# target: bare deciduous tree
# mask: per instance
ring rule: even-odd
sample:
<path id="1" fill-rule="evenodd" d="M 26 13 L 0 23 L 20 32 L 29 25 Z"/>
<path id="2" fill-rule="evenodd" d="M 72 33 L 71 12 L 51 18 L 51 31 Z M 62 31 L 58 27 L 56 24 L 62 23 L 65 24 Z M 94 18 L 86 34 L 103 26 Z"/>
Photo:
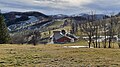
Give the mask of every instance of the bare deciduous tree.
<path id="1" fill-rule="evenodd" d="M 92 40 L 92 36 L 94 35 L 95 29 L 93 26 L 93 24 L 94 23 L 90 22 L 87 21 L 83 24 L 78 25 L 80 26 L 80 30 L 86 34 L 89 38 L 88 40 L 89 48 L 91 47 L 91 43 L 95 41 Z"/>

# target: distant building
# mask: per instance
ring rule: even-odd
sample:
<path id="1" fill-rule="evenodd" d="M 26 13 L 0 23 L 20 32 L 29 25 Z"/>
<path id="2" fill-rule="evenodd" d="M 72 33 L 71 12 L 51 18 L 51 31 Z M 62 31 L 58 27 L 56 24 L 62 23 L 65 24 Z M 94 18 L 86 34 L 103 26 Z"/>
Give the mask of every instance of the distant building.
<path id="1" fill-rule="evenodd" d="M 60 31 L 53 31 L 53 34 L 50 38 L 52 43 L 57 43 L 61 44 L 65 43 L 74 42 L 78 39 L 77 37 L 71 34 L 69 34 L 65 32 L 64 33 Z"/>
<path id="2" fill-rule="evenodd" d="M 67 20 L 65 20 L 63 26 L 67 26 L 69 24 Z"/>

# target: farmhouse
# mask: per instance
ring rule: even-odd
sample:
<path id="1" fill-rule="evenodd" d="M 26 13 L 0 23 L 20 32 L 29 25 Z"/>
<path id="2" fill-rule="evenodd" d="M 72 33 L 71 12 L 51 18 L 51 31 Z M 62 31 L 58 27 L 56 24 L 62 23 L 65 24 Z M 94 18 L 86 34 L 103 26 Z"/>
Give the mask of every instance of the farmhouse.
<path id="1" fill-rule="evenodd" d="M 51 42 L 53 43 L 57 43 L 61 44 L 65 43 L 74 42 L 78 39 L 77 37 L 71 34 L 65 33 L 67 32 L 57 31 L 53 31 L 53 35 L 49 38 L 51 38 Z"/>

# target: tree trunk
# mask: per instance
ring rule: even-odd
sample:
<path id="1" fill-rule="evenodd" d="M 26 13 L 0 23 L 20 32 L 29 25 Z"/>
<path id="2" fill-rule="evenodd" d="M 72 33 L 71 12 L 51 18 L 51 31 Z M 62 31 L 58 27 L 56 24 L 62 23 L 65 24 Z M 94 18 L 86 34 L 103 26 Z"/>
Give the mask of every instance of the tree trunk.
<path id="1" fill-rule="evenodd" d="M 98 36 L 97 32 L 98 34 L 97 27 L 96 25 L 96 49 L 98 45 L 97 41 L 98 37 Z"/>
<path id="2" fill-rule="evenodd" d="M 93 42 L 94 48 L 97 48 L 95 46 L 95 42 L 93 40 L 92 44 Z"/>
<path id="3" fill-rule="evenodd" d="M 108 48 L 111 48 L 111 36 L 109 39 L 109 44 Z"/>
<path id="4" fill-rule="evenodd" d="M 89 49 L 91 47 L 91 43 L 92 41 L 91 36 L 89 36 Z"/>
<path id="5" fill-rule="evenodd" d="M 89 47 L 90 49 L 91 42 L 89 40 Z"/>
<path id="6" fill-rule="evenodd" d="M 106 36 L 106 32 L 104 30 L 105 34 L 105 39 L 104 48 L 106 48 L 107 39 Z"/>
<path id="7" fill-rule="evenodd" d="M 98 43 L 99 45 L 99 49 L 100 47 L 100 42 Z"/>

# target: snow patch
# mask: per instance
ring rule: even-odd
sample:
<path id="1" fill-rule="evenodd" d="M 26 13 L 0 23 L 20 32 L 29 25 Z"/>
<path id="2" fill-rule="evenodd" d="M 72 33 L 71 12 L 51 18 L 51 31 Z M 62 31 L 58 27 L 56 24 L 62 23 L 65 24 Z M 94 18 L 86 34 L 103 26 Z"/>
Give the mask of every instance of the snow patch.
<path id="1" fill-rule="evenodd" d="M 38 21 L 38 19 L 34 16 L 28 16 L 28 18 L 31 18 L 27 21 L 25 22 L 29 23 L 32 23 Z"/>
<path id="2" fill-rule="evenodd" d="M 64 46 L 64 48 L 89 48 L 89 47 L 90 46 Z M 94 47 L 90 47 L 91 48 L 92 48 Z"/>
<path id="3" fill-rule="evenodd" d="M 22 16 L 17 15 L 14 17 L 19 18 Z"/>

